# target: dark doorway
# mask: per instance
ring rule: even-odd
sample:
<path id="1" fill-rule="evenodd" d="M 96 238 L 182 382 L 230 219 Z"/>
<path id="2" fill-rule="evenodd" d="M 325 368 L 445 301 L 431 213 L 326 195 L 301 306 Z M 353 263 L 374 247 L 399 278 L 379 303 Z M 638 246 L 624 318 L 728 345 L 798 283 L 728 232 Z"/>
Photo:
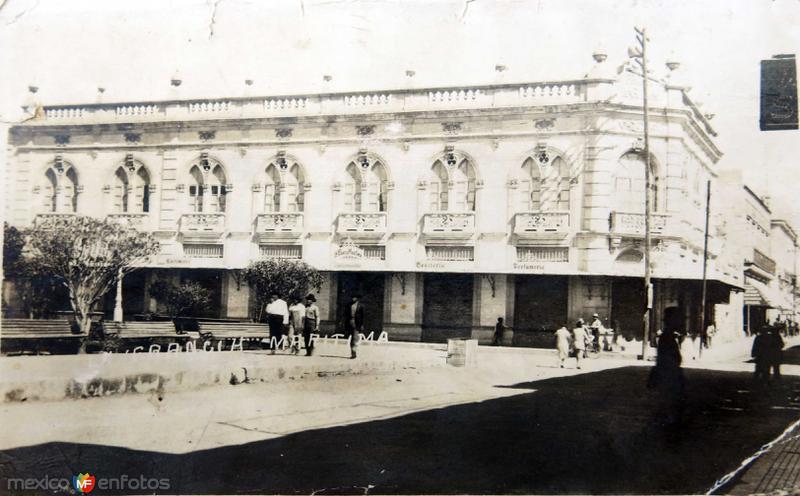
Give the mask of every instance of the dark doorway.
<path id="1" fill-rule="evenodd" d="M 516 278 L 514 316 L 514 329 L 521 331 L 554 331 L 563 325 L 567 324 L 568 304 L 568 278 L 557 276 L 518 276 Z"/>
<path id="2" fill-rule="evenodd" d="M 364 330 L 366 334 L 373 332 L 378 333 L 383 330 L 384 296 L 384 273 L 378 272 L 344 272 L 338 274 L 337 305 L 337 327 L 340 331 L 344 329 L 344 312 L 347 305 L 351 304 L 353 294 L 360 294 L 365 313 Z"/>
<path id="3" fill-rule="evenodd" d="M 454 337 L 467 337 L 471 336 L 472 320 L 473 288 L 473 276 L 469 274 L 424 274 L 423 328 L 423 341 L 436 342 L 441 342 Z"/>
<path id="4" fill-rule="evenodd" d="M 211 303 L 207 306 L 197 310 L 192 317 L 207 318 L 220 318 L 221 314 L 222 290 L 222 271 L 214 269 L 186 269 L 181 270 L 180 281 L 182 283 L 191 281 L 196 282 L 211 292 Z"/>
<path id="5" fill-rule="evenodd" d="M 616 333 L 623 336 L 628 340 L 635 339 L 641 340 L 643 335 L 643 315 L 645 307 L 645 300 L 644 285 L 642 279 L 630 278 L 617 278 L 612 281 L 612 301 L 611 320 Z"/>

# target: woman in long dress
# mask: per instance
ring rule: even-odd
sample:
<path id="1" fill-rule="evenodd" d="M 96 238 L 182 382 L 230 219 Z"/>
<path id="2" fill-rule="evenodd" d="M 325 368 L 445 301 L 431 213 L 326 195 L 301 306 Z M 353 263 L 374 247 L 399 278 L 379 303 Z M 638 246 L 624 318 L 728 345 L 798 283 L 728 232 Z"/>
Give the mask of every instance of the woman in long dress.
<path id="1" fill-rule="evenodd" d="M 572 336 L 565 324 L 562 327 L 555 331 L 556 345 L 560 367 L 564 368 L 565 362 L 569 355 L 570 347 L 570 343 Z"/>

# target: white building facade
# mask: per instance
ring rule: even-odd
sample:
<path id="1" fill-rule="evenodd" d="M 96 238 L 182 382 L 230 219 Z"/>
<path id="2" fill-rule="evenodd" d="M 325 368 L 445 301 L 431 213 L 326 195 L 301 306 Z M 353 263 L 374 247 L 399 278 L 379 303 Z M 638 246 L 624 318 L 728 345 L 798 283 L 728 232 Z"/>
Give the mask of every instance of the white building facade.
<path id="1" fill-rule="evenodd" d="M 86 215 L 111 218 L 157 235 L 163 251 L 149 266 L 125 278 L 122 301 L 126 319 L 156 309 L 146 286 L 156 277 L 199 281 L 212 289 L 215 301 L 204 317 L 246 319 L 252 314 L 252 298 L 238 271 L 260 257 L 302 259 L 325 273 L 325 282 L 318 297 L 327 329 L 335 328 L 344 304 L 353 293 L 363 293 L 368 331 L 386 330 L 392 339 L 435 340 L 461 335 L 489 339 L 498 316 L 512 329 L 505 341 L 523 345 L 536 343 L 539 333 L 597 312 L 613 327 L 628 337 L 640 336 L 645 298 L 643 284 L 644 173 L 641 77 L 609 70 L 601 57 L 586 78 L 567 81 L 314 95 L 44 106 L 39 116 L 11 129 L 5 220 L 16 226 L 29 226 L 45 215 Z M 706 190 L 721 154 L 714 143 L 714 130 L 682 87 L 654 79 L 650 84 L 650 135 L 653 211 L 653 328 L 699 332 Z M 709 317 L 741 330 L 741 306 L 732 311 L 731 289 L 742 287 L 742 258 L 726 256 L 715 216 L 708 249 Z"/>

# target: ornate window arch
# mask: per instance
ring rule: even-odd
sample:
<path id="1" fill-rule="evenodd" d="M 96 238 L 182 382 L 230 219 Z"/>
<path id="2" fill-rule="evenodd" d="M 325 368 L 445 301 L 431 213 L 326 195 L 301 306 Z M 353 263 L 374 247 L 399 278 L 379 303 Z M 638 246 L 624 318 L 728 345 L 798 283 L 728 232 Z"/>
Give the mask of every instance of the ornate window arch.
<path id="1" fill-rule="evenodd" d="M 304 171 L 302 167 L 296 160 L 281 153 L 274 159 L 270 161 L 257 180 L 253 189 L 257 194 L 256 202 L 264 213 L 291 212 L 303 212 L 305 203 L 305 192 L 307 185 Z"/>
<path id="2" fill-rule="evenodd" d="M 151 178 L 149 172 L 144 164 L 129 155 L 125 159 L 124 163 L 118 166 L 114 172 L 112 189 L 113 195 L 113 209 L 115 213 L 146 213 L 150 211 L 150 192 Z"/>
<path id="3" fill-rule="evenodd" d="M 434 161 L 429 172 L 428 189 L 428 211 L 433 212 L 474 212 L 476 207 L 476 196 L 478 185 L 477 171 L 471 159 L 458 152 L 447 150 L 444 155 Z"/>
<path id="4" fill-rule="evenodd" d="M 50 164 L 43 174 L 44 189 L 43 202 L 43 209 L 48 212 L 61 213 L 73 213 L 77 211 L 78 195 L 80 191 L 78 177 L 75 167 L 70 163 L 65 161 L 60 157 L 56 157 L 52 164 Z"/>
<path id="5" fill-rule="evenodd" d="M 518 207 L 520 211 L 538 212 L 569 211 L 570 205 L 570 171 L 568 163 L 561 155 L 542 147 L 524 160 L 518 182 Z"/>
<path id="6" fill-rule="evenodd" d="M 356 159 L 349 162 L 345 169 L 343 188 L 343 211 L 349 213 L 372 212 L 386 212 L 388 208 L 389 174 L 387 168 L 382 160 L 372 155 L 361 153 Z"/>
<path id="7" fill-rule="evenodd" d="M 224 167 L 220 162 L 204 153 L 192 163 L 189 170 L 189 190 L 190 206 L 194 212 L 224 213 L 226 209 L 227 198 L 227 179 Z"/>
<path id="8" fill-rule="evenodd" d="M 628 151 L 620 157 L 613 177 L 612 190 L 612 200 L 615 211 L 629 213 L 644 213 L 645 207 L 645 157 L 638 151 Z M 660 210 L 659 185 L 656 165 L 651 157 L 650 163 L 651 191 L 651 201 L 652 211 Z"/>

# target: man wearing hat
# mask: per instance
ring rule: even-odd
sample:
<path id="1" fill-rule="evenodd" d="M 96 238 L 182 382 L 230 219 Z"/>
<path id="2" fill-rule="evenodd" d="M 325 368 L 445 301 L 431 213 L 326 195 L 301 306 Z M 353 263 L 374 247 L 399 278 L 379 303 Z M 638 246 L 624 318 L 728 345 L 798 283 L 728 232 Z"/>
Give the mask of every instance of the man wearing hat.
<path id="1" fill-rule="evenodd" d="M 353 294 L 350 304 L 346 305 L 345 310 L 344 321 L 345 329 L 350 336 L 351 359 L 357 358 L 357 349 L 360 339 L 360 334 L 363 330 L 364 326 L 364 306 L 360 303 L 360 294 Z"/>
<path id="2" fill-rule="evenodd" d="M 312 356 L 314 344 L 311 338 L 312 333 L 319 334 L 319 309 L 316 304 L 316 297 L 312 294 L 308 294 L 306 298 L 304 327 L 303 330 L 303 335 L 306 352 L 306 356 Z"/>
<path id="3" fill-rule="evenodd" d="M 592 321 L 590 325 L 591 333 L 594 339 L 593 345 L 595 352 L 600 352 L 602 348 L 601 345 L 601 333 L 603 329 L 603 325 L 598 313 L 594 313 L 592 316 Z"/>

